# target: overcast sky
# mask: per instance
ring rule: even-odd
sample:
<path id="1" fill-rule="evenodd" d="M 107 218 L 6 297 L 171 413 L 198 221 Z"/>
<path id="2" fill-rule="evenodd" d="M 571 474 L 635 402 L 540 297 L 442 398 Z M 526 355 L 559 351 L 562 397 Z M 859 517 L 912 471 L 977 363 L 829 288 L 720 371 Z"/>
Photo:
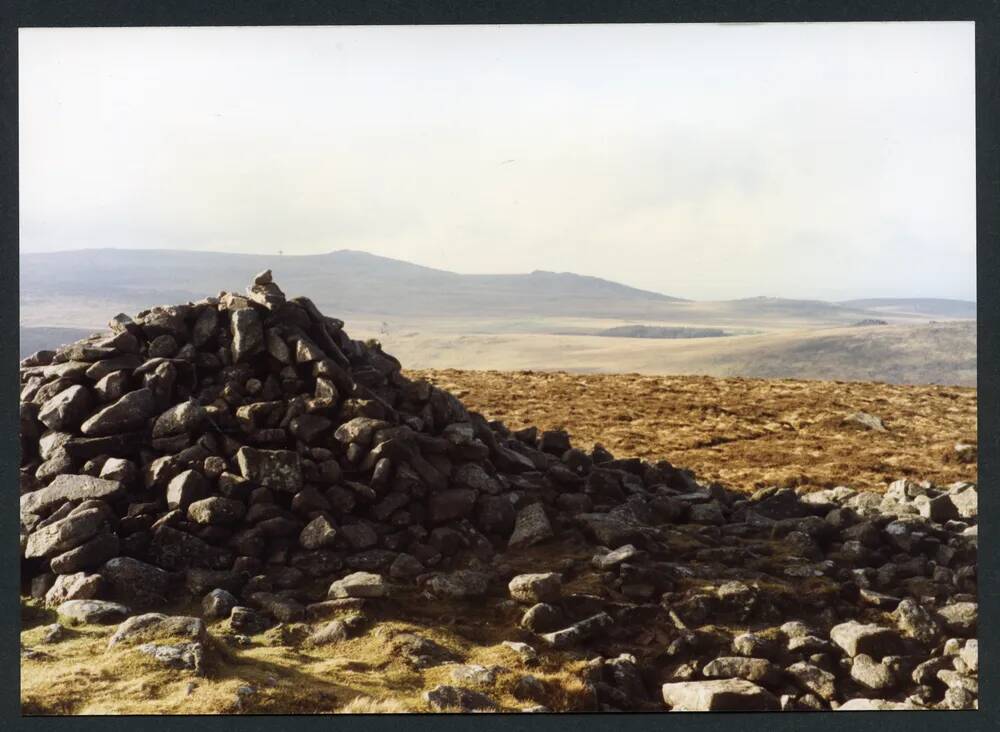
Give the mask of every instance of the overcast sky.
<path id="1" fill-rule="evenodd" d="M 835 299 L 876 296 L 975 297 L 974 27 L 972 23 L 893 23 L 885 24 L 657 25 L 22 30 L 19 35 L 21 252 L 100 247 L 178 248 L 260 253 L 308 254 L 350 248 L 460 272 L 574 271 L 691 299 L 718 299 L 762 295 Z"/>

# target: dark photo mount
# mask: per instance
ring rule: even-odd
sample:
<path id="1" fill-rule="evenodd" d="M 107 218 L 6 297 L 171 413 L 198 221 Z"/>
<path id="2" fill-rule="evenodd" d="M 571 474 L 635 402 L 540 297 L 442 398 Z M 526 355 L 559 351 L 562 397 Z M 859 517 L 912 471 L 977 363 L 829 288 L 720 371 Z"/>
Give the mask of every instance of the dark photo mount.
<path id="1" fill-rule="evenodd" d="M 737 490 L 668 462 L 597 447 L 531 417 L 505 422 L 480 413 L 474 398 L 444 380 L 402 373 L 410 361 L 373 338 L 351 339 L 351 317 L 324 303 L 322 291 L 290 286 L 274 267 L 287 296 L 264 271 L 243 291 L 139 303 L 97 338 L 75 333 L 23 361 L 15 380 L 13 318 L 6 318 L 7 409 L 0 478 L 20 485 L 20 557 L 9 554 L 2 606 L 10 616 L 5 713 L 23 726 L 51 723 L 55 707 L 26 708 L 14 663 L 52 663 L 42 632 L 78 643 L 74 622 L 108 623 L 97 666 L 118 655 L 162 664 L 195 685 L 234 673 L 228 664 L 259 636 L 311 649 L 375 637 L 411 673 L 438 679 L 419 696 L 428 711 L 627 711 L 626 716 L 573 716 L 581 724 L 720 726 L 918 727 L 995 727 L 995 633 L 976 619 L 997 614 L 995 558 L 977 552 L 980 504 L 987 537 L 995 527 L 994 496 L 975 487 L 995 484 L 996 369 L 995 233 L 997 229 L 997 9 L 995 3 L 628 3 L 449 5 L 249 3 L 238 6 L 209 2 L 95 8 L 83 3 L 24 3 L 6 18 L 2 82 L 7 184 L 0 216 L 7 226 L 0 276 L 8 314 L 25 307 L 14 299 L 25 273 L 18 260 L 18 27 L 554 23 L 675 23 L 940 20 L 975 21 L 977 191 L 976 404 L 978 431 L 965 435 L 946 460 L 957 469 L 978 464 L 975 480 L 922 483 L 922 474 L 890 483 L 885 490 Z M 226 709 L 246 725 L 301 724 L 331 723 L 308 714 L 341 708 L 354 691 L 322 687 L 282 671 L 273 690 L 260 675 L 234 689 Z M 496 658 L 450 647 L 450 636 L 376 629 L 396 623 L 448 627 L 503 649 Z M 350 724 L 467 724 L 471 716 L 343 717 Z M 549 659 L 566 655 L 587 661 L 572 689 L 561 686 Z M 630 334 L 608 333 L 599 338 L 679 339 L 684 332 L 629 322 Z M 558 713 L 523 718 L 502 714 L 475 718 L 477 724 L 562 724 Z M 846 421 L 860 435 L 878 435 L 888 424 L 857 410 Z M 830 714 L 830 707 L 920 709 L 922 698 L 929 710 Z M 883 319 L 866 311 L 847 325 L 879 330 Z M 388 705 L 353 708 L 356 713 L 410 711 Z M 108 718 L 77 717 L 75 726 L 116 724 Z M 670 709 L 733 712 L 659 716 Z M 189 723 L 164 716 L 141 721 L 152 725 Z M 61 592 L 76 599 L 56 619 Z M 195 723 L 228 725 L 231 719 L 200 716 Z M 293 705 L 273 704 L 287 683 Z M 488 619 L 469 620 L 469 608 L 488 609 Z M 796 714 L 750 714 L 784 708 Z"/>

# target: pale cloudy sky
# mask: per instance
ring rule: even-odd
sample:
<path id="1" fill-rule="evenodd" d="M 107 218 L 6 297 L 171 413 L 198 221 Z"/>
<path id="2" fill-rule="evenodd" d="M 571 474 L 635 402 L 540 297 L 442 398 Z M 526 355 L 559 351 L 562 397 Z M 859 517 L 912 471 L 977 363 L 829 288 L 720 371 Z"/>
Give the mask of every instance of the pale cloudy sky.
<path id="1" fill-rule="evenodd" d="M 304 254 L 351 248 L 461 272 L 574 271 L 684 297 L 714 299 L 762 295 L 834 299 L 874 296 L 975 297 L 974 25 L 970 23 L 498 26 L 22 30 L 19 35 L 21 252 L 100 247 L 137 247 Z"/>

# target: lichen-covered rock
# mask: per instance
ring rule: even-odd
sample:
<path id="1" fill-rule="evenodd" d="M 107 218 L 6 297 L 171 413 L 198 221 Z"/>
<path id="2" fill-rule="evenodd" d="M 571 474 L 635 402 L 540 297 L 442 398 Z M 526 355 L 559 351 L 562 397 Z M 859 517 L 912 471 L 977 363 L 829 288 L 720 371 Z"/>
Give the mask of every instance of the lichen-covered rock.
<path id="1" fill-rule="evenodd" d="M 554 533 L 543 506 L 541 503 L 534 503 L 522 509 L 518 512 L 515 522 L 514 529 L 508 543 L 509 548 L 523 548 L 542 542 L 552 537 Z"/>
<path id="2" fill-rule="evenodd" d="M 170 576 L 163 569 L 130 557 L 115 557 L 105 562 L 99 569 L 99 573 L 109 588 L 111 595 L 116 599 L 128 602 L 133 608 L 147 608 L 161 606 L 166 603 L 170 584 Z"/>
<path id="3" fill-rule="evenodd" d="M 204 622 L 198 618 L 187 616 L 169 616 L 162 613 L 147 613 L 130 617 L 118 627 L 109 639 L 108 646 L 110 648 L 116 645 L 180 637 L 187 638 L 197 641 L 204 641 L 208 635 Z"/>
<path id="4" fill-rule="evenodd" d="M 834 626 L 830 632 L 830 637 L 848 656 L 853 657 L 861 653 L 877 658 L 899 652 L 900 647 L 900 637 L 897 631 L 873 624 L 863 624 L 856 621 L 851 621 Z"/>
<path id="5" fill-rule="evenodd" d="M 424 698 L 432 709 L 447 711 L 460 711 L 465 712 L 489 710 L 497 710 L 497 705 L 495 701 L 483 693 L 468 689 L 447 685 L 439 685 L 424 693 Z"/>
<path id="6" fill-rule="evenodd" d="M 263 450 L 243 446 L 237 453 L 236 458 L 243 477 L 261 487 L 288 493 L 297 493 L 302 487 L 303 479 L 299 454 L 286 450 Z"/>
<path id="7" fill-rule="evenodd" d="M 515 576 L 508 584 L 508 589 L 512 598 L 524 603 L 531 604 L 542 602 L 557 602 L 561 597 L 562 578 L 560 574 L 552 572 L 541 573 L 523 574 Z"/>

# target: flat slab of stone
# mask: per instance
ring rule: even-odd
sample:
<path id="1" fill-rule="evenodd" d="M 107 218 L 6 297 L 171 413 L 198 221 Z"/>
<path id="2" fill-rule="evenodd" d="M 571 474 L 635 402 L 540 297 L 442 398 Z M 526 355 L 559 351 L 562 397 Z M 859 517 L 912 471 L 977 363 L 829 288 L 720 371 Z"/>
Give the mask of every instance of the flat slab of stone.
<path id="1" fill-rule="evenodd" d="M 108 643 L 109 648 L 121 643 L 156 640 L 175 637 L 188 638 L 197 641 L 204 641 L 207 634 L 206 626 L 200 618 L 188 616 L 171 616 L 160 613 L 147 613 L 129 618 L 118 627 L 112 635 Z"/>
<path id="2" fill-rule="evenodd" d="M 601 631 L 610 627 L 614 621 L 606 612 L 601 612 L 579 621 L 566 628 L 549 633 L 539 636 L 550 646 L 557 649 L 567 648 L 587 640 Z"/>
<path id="3" fill-rule="evenodd" d="M 106 521 L 106 513 L 96 507 L 75 512 L 32 533 L 28 538 L 24 554 L 25 558 L 51 557 L 79 546 L 95 535 Z"/>
<path id="4" fill-rule="evenodd" d="M 388 596 L 389 588 L 383 577 L 378 574 L 360 571 L 353 573 L 333 582 L 330 586 L 328 592 L 328 599 L 351 598 L 378 598 Z"/>
<path id="5" fill-rule="evenodd" d="M 669 683 L 662 686 L 663 701 L 674 711 L 777 711 L 780 707 L 778 699 L 771 693 L 754 683 L 740 679 L 713 680 Z"/>
<path id="6" fill-rule="evenodd" d="M 22 513 L 31 513 L 42 514 L 70 500 L 79 501 L 92 499 L 112 500 L 124 494 L 125 488 L 121 482 L 102 479 L 87 475 L 64 474 L 56 476 L 48 486 L 21 496 L 20 501 L 20 509 Z"/>
<path id="7" fill-rule="evenodd" d="M 78 599 L 65 601 L 57 609 L 57 614 L 62 618 L 72 623 L 91 624 L 103 624 L 119 622 L 127 616 L 130 611 L 128 607 L 117 603 L 93 599 Z"/>
<path id="8" fill-rule="evenodd" d="M 877 659 L 898 652 L 901 638 L 897 630 L 873 624 L 862 624 L 853 620 L 833 627 L 830 632 L 830 638 L 836 644 L 850 657 L 863 653 Z"/>

